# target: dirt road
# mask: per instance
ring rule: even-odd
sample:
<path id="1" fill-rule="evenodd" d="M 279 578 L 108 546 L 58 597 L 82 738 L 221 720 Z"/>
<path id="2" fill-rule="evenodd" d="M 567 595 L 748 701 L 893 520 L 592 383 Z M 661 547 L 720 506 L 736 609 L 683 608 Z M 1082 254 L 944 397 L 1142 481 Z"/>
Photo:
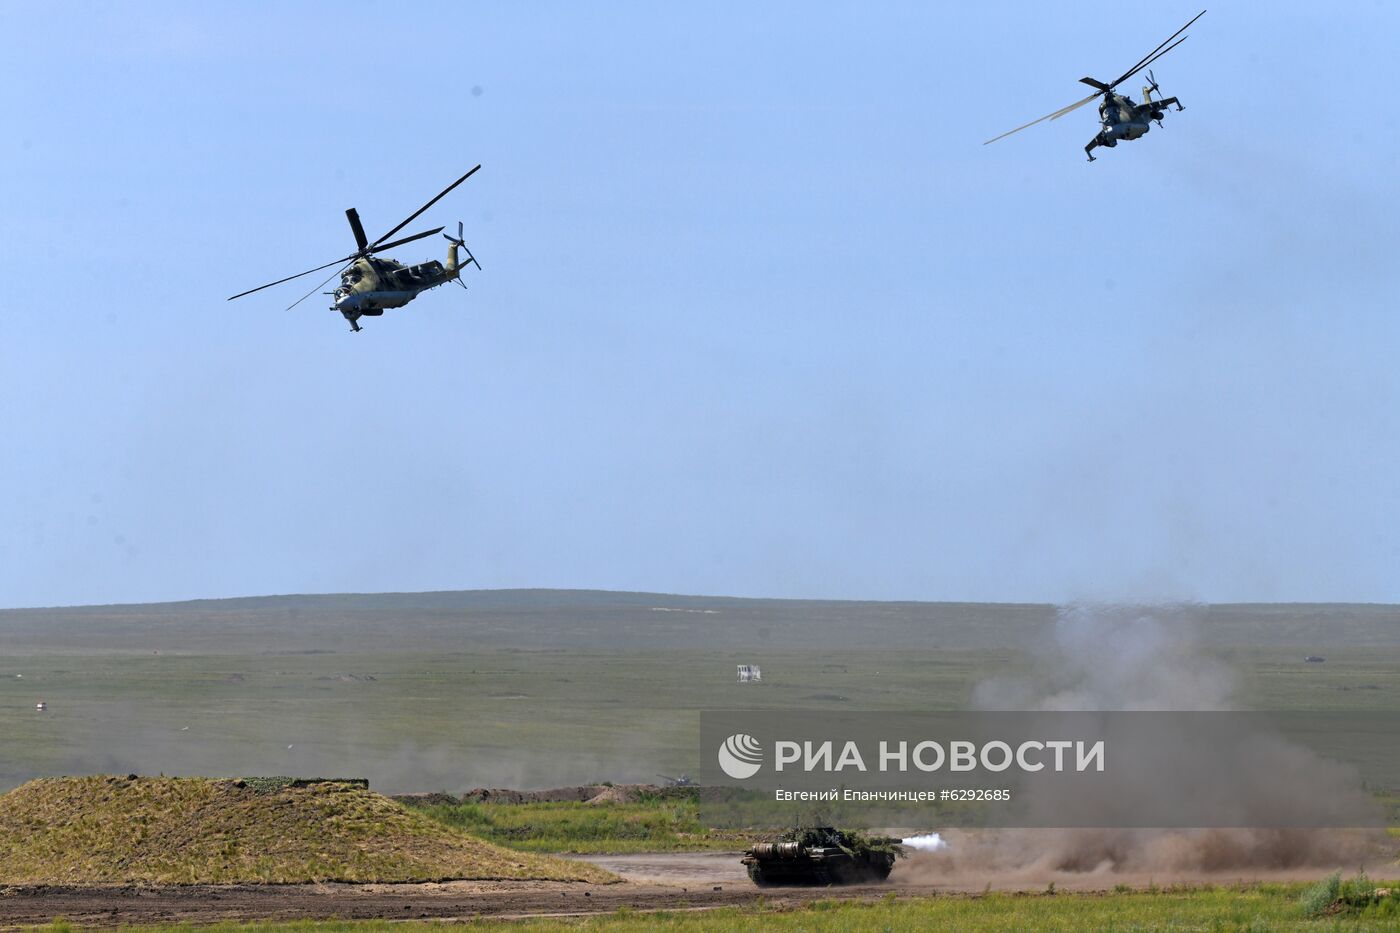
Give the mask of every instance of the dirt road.
<path id="1" fill-rule="evenodd" d="M 1108 891 L 1120 885 L 1210 884 L 1314 879 L 1327 872 L 1316 869 L 1138 875 L 1113 872 L 1048 873 L 1034 870 L 1002 875 L 973 872 L 946 874 L 938 861 L 918 855 L 898 863 L 887 884 L 833 888 L 757 889 L 747 879 L 736 853 L 668 853 L 586 856 L 587 860 L 623 876 L 624 883 L 607 885 L 555 882 L 457 882 L 385 885 L 354 884 L 189 886 L 0 886 L 0 930 L 42 924 L 58 916 L 85 926 L 110 927 L 138 924 L 311 919 L 457 919 L 579 915 L 612 911 L 624 906 L 634 910 L 694 910 L 751 904 L 761 898 L 772 907 L 796 906 L 818 899 L 876 899 L 893 893 L 903 896 L 973 896 L 989 888 L 1006 891 L 1044 891 L 1050 880 L 1062 891 Z"/>
<path id="2" fill-rule="evenodd" d="M 624 906 L 638 911 L 699 909 L 752 904 L 760 895 L 746 878 L 742 884 L 665 885 L 631 882 L 609 885 L 549 882 L 451 882 L 436 884 L 373 885 L 170 886 L 155 888 L 125 887 L 15 887 L 0 890 L 0 930 L 43 924 L 58 916 L 84 926 L 111 927 L 139 924 L 339 918 L 346 919 L 457 919 L 576 915 L 612 911 Z M 764 896 L 768 905 L 796 905 L 818 898 L 870 898 L 886 894 L 887 887 L 840 889 L 798 889 Z"/>

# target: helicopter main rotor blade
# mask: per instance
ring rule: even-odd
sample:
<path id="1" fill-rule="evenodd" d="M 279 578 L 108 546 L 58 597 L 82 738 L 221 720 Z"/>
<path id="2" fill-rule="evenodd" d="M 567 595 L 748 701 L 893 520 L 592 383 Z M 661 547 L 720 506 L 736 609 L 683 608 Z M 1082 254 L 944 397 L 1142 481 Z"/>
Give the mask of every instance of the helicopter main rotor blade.
<path id="1" fill-rule="evenodd" d="M 1057 119 L 1102 96 L 1102 91 L 1091 95 L 1064 108 L 1050 115 L 1049 119 L 1053 120 Z"/>
<path id="2" fill-rule="evenodd" d="M 1147 65 L 1151 59 L 1170 50 L 1166 47 L 1202 16 L 1208 11 L 1202 10 L 1186 24 L 1174 33 L 1140 60 L 1120 77 L 1109 84 L 1111 89 L 1129 78 L 1139 70 Z"/>
<path id="3" fill-rule="evenodd" d="M 291 310 L 307 298 L 314 294 L 342 272 L 348 265 L 339 269 L 312 290 L 304 295 L 295 302 L 288 306 L 285 310 Z"/>
<path id="4" fill-rule="evenodd" d="M 1154 56 L 1143 62 L 1138 68 L 1126 75 L 1119 82 L 1126 80 L 1143 69 L 1149 66 L 1190 37 L 1184 36 Z"/>
<path id="5" fill-rule="evenodd" d="M 439 200 L 454 189 L 482 167 L 478 164 L 429 201 L 422 207 L 377 240 L 370 247 L 371 251 L 384 248 L 383 243 L 414 220 Z"/>
<path id="6" fill-rule="evenodd" d="M 984 142 L 983 145 L 987 145 L 1041 122 L 1058 118 L 1086 104 L 1100 96 L 1103 92 L 1097 92 L 1085 98 L 1059 110 L 1032 121 Z"/>
<path id="7" fill-rule="evenodd" d="M 441 232 L 445 228 L 439 227 L 404 238 L 373 247 L 376 252 L 382 251 Z"/>
<path id="8" fill-rule="evenodd" d="M 226 300 L 232 300 L 264 289 L 279 284 L 334 266 L 342 264 L 356 258 L 360 254 L 353 254 L 350 256 L 344 257 L 309 270 L 268 283 L 235 295 Z"/>
<path id="9" fill-rule="evenodd" d="M 348 220 L 351 226 L 359 250 L 363 252 L 368 245 L 368 241 L 360 220 L 357 210 L 353 207 L 345 211 Z"/>

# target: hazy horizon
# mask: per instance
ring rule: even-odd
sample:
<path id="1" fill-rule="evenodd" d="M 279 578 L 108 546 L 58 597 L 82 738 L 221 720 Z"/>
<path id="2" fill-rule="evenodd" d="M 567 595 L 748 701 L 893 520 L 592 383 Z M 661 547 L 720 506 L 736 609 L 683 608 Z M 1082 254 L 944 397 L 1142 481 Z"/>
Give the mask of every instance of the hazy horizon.
<path id="1" fill-rule="evenodd" d="M 1076 605 L 1093 605 L 1149 608 L 1182 606 L 1223 607 L 1400 607 L 1400 602 L 1319 600 L 1264 601 L 1248 600 L 1215 602 L 1158 600 L 1128 601 L 1104 601 L 1084 600 L 1064 602 L 1037 600 L 978 600 L 902 598 L 850 599 L 835 597 L 814 597 L 787 594 L 754 596 L 732 593 L 671 592 L 655 590 L 619 590 L 590 587 L 481 587 L 447 589 L 319 592 L 253 593 L 202 596 L 122 602 L 0 606 L 0 612 L 116 608 L 154 606 L 176 606 L 188 604 L 289 600 L 405 598 L 441 596 L 560 594 L 608 597 L 655 597 L 679 599 L 747 602 L 888 604 L 903 605 L 1061 608 Z"/>

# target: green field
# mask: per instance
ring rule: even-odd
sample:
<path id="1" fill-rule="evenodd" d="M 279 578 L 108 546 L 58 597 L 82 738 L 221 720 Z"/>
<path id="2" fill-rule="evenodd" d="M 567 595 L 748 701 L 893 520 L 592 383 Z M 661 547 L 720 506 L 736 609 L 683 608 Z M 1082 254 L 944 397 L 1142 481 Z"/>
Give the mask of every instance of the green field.
<path id="1" fill-rule="evenodd" d="M 382 792 L 463 791 L 476 786 L 539 787 L 599 781 L 655 781 L 657 773 L 694 771 L 699 709 L 752 708 L 858 710 L 962 709 L 977 681 L 1018 661 L 1011 652 L 844 652 L 837 672 L 822 654 L 771 651 L 763 655 L 765 683 L 741 688 L 733 682 L 737 655 L 584 653 L 498 649 L 458 653 L 250 655 L 42 655 L 5 659 L 0 685 L 0 733 L 6 737 L 0 790 L 41 775 L 93 772 L 210 775 L 273 773 L 365 776 Z M 1326 665 L 1301 669 L 1287 650 L 1235 651 L 1244 706 L 1267 709 L 1400 709 L 1399 648 L 1333 653 Z M 43 714 L 32 709 L 38 698 L 50 704 Z"/>
<path id="2" fill-rule="evenodd" d="M 325 774 L 367 777 L 381 792 L 462 791 L 478 786 L 541 787 L 604 781 L 643 782 L 695 769 L 699 709 L 944 710 L 966 708 L 979 681 L 1032 668 L 1055 618 L 1053 607 L 964 604 L 847 603 L 539 591 L 277 598 L 85 609 L 0 611 L 0 791 L 35 776 L 100 772 L 186 775 Z M 1234 673 L 1233 703 L 1240 708 L 1400 710 L 1400 609 L 1382 606 L 1233 606 L 1188 609 L 1201 656 L 1223 661 Z M 763 684 L 738 686 L 735 664 L 761 663 Z M 1325 664 L 1302 663 L 1311 652 L 1327 656 Z"/>

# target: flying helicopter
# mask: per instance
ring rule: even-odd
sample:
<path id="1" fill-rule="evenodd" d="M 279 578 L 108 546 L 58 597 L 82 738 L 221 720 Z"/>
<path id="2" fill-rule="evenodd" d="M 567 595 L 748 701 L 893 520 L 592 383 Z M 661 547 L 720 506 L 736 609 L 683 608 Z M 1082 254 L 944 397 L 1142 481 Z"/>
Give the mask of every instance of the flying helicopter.
<path id="1" fill-rule="evenodd" d="M 449 244 L 446 265 L 434 259 L 410 267 L 375 254 L 440 232 L 445 228 L 439 227 L 396 240 L 388 240 L 480 169 L 479 163 L 403 221 L 373 242 L 368 241 L 356 209 L 352 207 L 345 212 L 357 245 L 355 253 L 317 267 L 231 296 L 231 300 L 334 266 L 343 266 L 314 289 L 288 307 L 293 308 L 339 275 L 342 283 L 332 292 L 322 292 L 334 298 L 331 310 L 338 310 L 349 323 L 353 332 L 361 331 L 358 321 L 361 316 L 381 316 L 386 308 L 402 307 L 426 290 L 454 281 L 466 288 L 459 275 L 466 266 L 474 264 L 480 269 L 480 265 L 464 243 L 463 224 L 459 222 L 457 238 L 443 233 Z M 459 249 L 466 253 L 466 262 L 459 260 Z"/>
<path id="2" fill-rule="evenodd" d="M 1150 69 L 1147 74 L 1149 84 L 1142 88 L 1143 103 L 1138 104 L 1126 95 L 1116 93 L 1115 88 L 1150 65 L 1187 39 L 1182 33 L 1205 14 L 1204 10 L 1114 81 L 1107 84 L 1090 77 L 1081 78 L 1080 82 L 1096 88 L 1094 93 L 1083 99 L 987 141 L 983 145 L 992 143 L 1043 121 L 1057 119 L 1102 96 L 1099 110 L 1101 129 L 1084 148 L 1089 161 L 1096 161 L 1091 151 L 1097 147 L 1115 148 L 1120 140 L 1136 140 L 1150 130 L 1149 120 L 1160 126 L 1168 105 L 1175 105 L 1178 112 L 1185 109 L 1176 97 L 1153 99 L 1152 94 L 1161 92 Z"/>

